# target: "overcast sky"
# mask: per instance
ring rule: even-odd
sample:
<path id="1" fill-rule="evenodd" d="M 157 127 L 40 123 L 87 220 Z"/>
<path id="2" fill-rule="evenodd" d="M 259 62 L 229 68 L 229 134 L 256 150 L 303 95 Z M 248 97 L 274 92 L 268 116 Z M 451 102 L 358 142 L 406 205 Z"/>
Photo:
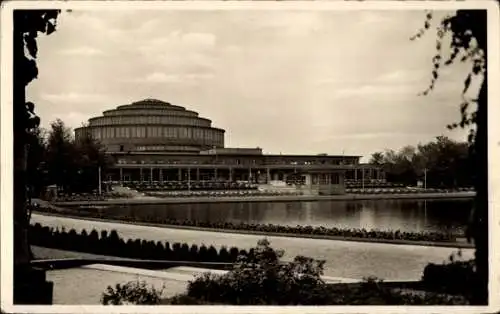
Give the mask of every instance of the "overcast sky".
<path id="1" fill-rule="evenodd" d="M 369 155 L 375 151 L 400 148 L 405 145 L 428 141 L 439 135 L 446 135 L 458 140 L 466 139 L 463 131 L 448 131 L 445 125 L 458 119 L 464 77 L 469 68 L 467 64 L 457 64 L 443 72 L 434 92 L 427 97 L 417 95 L 427 87 L 430 79 L 431 59 L 435 52 L 435 29 L 418 41 L 408 40 L 423 24 L 425 12 L 416 11 L 135 11 L 75 11 L 59 16 L 57 33 L 39 38 L 39 78 L 28 86 L 28 98 L 35 102 L 44 127 L 58 117 L 73 128 L 104 110 L 145 98 L 156 98 L 197 111 L 204 117 L 212 119 L 213 125 L 226 130 L 226 147 L 262 147 L 266 153 L 314 154 L 319 153 Z"/>

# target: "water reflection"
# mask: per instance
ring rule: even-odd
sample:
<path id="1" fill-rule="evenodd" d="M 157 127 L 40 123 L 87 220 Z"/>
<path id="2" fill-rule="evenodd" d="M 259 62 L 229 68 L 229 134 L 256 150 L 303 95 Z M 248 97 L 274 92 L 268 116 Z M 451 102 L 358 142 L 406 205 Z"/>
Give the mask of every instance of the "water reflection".
<path id="1" fill-rule="evenodd" d="M 465 226 L 472 207 L 472 200 L 367 200 L 365 201 L 329 201 L 307 202 L 254 202 L 232 203 L 187 204 L 170 204 L 166 205 L 144 204 L 131 204 L 103 209 L 108 216 L 125 215 L 133 217 L 143 217 L 147 216 L 183 220 L 187 219 L 212 222 L 255 223 L 288 225 L 292 226 L 301 225 L 389 230 L 399 229 L 403 231 L 417 232 L 422 231 L 439 231 L 451 229 L 461 229 Z"/>

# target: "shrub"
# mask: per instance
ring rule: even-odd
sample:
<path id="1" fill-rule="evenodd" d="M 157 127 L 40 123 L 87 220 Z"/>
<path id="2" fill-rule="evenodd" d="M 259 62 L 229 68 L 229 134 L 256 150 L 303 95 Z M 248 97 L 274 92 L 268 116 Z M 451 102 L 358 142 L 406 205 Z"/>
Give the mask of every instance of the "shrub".
<path id="1" fill-rule="evenodd" d="M 309 258 L 298 256 L 290 263 L 280 262 L 284 252 L 270 248 L 270 242 L 265 239 L 259 241 L 251 256 L 239 256 L 232 270 L 224 275 L 204 274 L 189 283 L 187 295 L 204 302 L 240 305 L 276 305 L 299 304 L 315 304 L 315 295 L 325 287 L 325 283 L 320 278 L 323 272 L 324 261 L 319 261 Z"/>
<path id="2" fill-rule="evenodd" d="M 142 305 L 156 305 L 160 303 L 162 292 L 163 294 L 164 287 L 160 290 L 158 290 L 154 287 L 148 287 L 145 282 L 131 281 L 123 285 L 117 284 L 114 288 L 109 285 L 101 297 L 101 303 L 104 305 L 125 305 L 129 304 Z"/>
<path id="3" fill-rule="evenodd" d="M 422 281 L 427 288 L 437 292 L 456 294 L 459 294 L 467 297 L 471 296 L 472 292 L 471 289 L 476 286 L 476 277 L 474 260 L 456 260 L 455 254 L 452 254 L 449 259 L 449 263 L 444 263 L 440 265 L 432 263 L 428 264 L 424 269 L 422 279 Z M 462 257 L 459 250 L 458 257 Z"/>

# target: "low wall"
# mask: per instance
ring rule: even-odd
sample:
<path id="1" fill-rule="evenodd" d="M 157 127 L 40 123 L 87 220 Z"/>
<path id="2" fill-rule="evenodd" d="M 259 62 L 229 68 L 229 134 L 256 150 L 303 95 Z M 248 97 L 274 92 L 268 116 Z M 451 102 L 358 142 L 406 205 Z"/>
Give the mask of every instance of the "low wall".
<path id="1" fill-rule="evenodd" d="M 116 205 L 139 204 L 178 204 L 201 203 L 231 203 L 254 202 L 286 202 L 301 201 L 305 202 L 314 201 L 342 201 L 367 200 L 412 199 L 425 199 L 429 200 L 434 199 L 471 199 L 475 197 L 476 192 L 451 192 L 449 193 L 433 193 L 411 194 L 364 194 L 360 195 L 356 194 L 332 195 L 295 195 L 273 196 L 236 196 L 214 197 L 179 197 L 152 199 L 112 199 L 101 201 L 82 201 L 54 202 L 54 205 L 63 206 L 96 205 Z"/>

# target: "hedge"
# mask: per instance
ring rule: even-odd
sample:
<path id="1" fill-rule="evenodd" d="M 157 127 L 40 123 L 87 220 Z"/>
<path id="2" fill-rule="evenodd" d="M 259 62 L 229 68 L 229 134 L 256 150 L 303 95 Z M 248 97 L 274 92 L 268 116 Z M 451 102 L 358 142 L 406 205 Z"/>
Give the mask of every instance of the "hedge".
<path id="1" fill-rule="evenodd" d="M 129 258 L 159 260 L 186 261 L 211 262 L 233 263 L 239 255 L 248 255 L 247 251 L 232 247 L 228 250 L 225 246 L 218 251 L 213 245 L 208 247 L 204 245 L 198 246 L 194 244 L 190 246 L 185 243 L 173 243 L 157 241 L 157 242 L 138 239 L 134 240 L 130 239 L 126 241 L 118 236 L 116 229 L 109 232 L 103 230 L 99 233 L 94 228 L 89 234 L 85 229 L 78 233 L 73 229 L 68 232 L 64 229 L 61 230 L 47 227 L 37 223 L 30 226 L 29 236 L 29 240 L 32 245 L 64 250 Z"/>

